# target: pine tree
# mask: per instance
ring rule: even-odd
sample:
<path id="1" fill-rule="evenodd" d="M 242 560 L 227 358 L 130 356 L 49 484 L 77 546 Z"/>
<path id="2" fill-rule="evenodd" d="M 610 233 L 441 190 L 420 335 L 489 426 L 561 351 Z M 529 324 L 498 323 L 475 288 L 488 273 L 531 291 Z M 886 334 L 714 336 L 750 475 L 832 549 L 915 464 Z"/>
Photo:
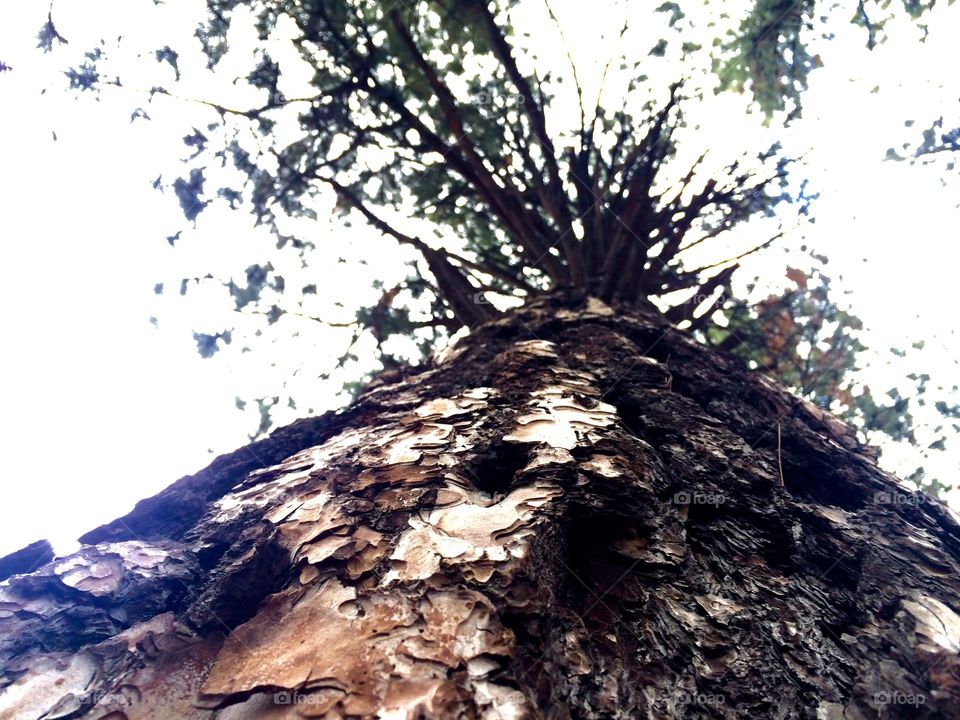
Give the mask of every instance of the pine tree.
<path id="1" fill-rule="evenodd" d="M 790 201 L 787 161 L 777 147 L 755 151 L 705 177 L 703 155 L 684 165 L 678 150 L 686 106 L 703 91 L 689 78 L 645 92 L 640 67 L 627 64 L 622 107 L 588 103 L 578 81 L 579 119 L 566 133 L 550 130 L 551 86 L 506 20 L 515 4 L 467 0 L 386 4 L 308 1 L 253 4 L 262 40 L 284 25 L 313 71 L 311 97 L 289 97 L 280 89 L 280 63 L 264 50 L 248 80 L 269 98 L 257 109 L 214 107 L 223 123 L 187 136 L 195 164 L 172 185 L 189 220 L 207 204 L 207 155 L 240 169 L 246 184 L 217 191 L 227 202 L 250 201 L 258 219 L 309 258 L 309 244 L 283 233 L 282 217 L 312 215 L 319 187 L 334 191 L 340 208 L 420 254 L 407 283 L 388 288 L 361 319 L 380 341 L 397 332 L 461 333 L 465 337 L 417 367 L 388 365 L 345 410 L 298 421 L 183 478 L 118 520 L 87 533 L 77 554 L 53 560 L 44 546 L 4 563 L 13 574 L 0 588 L 0 707 L 10 717 L 439 717 L 777 717 L 784 718 L 951 717 L 960 697 L 960 527 L 947 507 L 884 473 L 850 427 L 821 406 L 790 393 L 730 351 L 767 348 L 778 311 L 741 315 L 729 287 L 740 258 L 770 243 L 752 245 L 721 261 L 688 265 L 689 252 Z M 223 58 L 233 12 L 249 3 L 210 1 L 210 23 L 199 35 L 212 64 Z M 243 307 L 286 283 L 265 263 L 228 288 Z M 790 367 L 804 393 L 840 394 L 841 386 Z M 78 89 L 97 84 L 101 53 L 68 77 Z M 278 129 L 278 111 L 297 109 L 299 129 L 291 140 Z M 410 220 L 431 221 L 441 238 L 428 240 L 408 228 Z M 165 47 L 155 57 L 180 73 L 176 51 Z M 659 9 L 671 28 L 684 19 L 668 2 Z M 198 335 L 208 352 L 230 335 Z M 669 57 L 672 38 L 654 47 L 653 57 Z M 242 140 L 251 126 L 261 135 L 253 145 Z"/>

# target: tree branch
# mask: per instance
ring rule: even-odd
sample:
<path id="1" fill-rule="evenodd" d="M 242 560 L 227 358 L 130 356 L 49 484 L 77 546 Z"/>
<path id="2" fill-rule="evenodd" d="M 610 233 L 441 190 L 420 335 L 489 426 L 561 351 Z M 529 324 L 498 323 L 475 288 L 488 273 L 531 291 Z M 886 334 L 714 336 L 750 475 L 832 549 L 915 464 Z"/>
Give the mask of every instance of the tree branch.
<path id="1" fill-rule="evenodd" d="M 397 230 L 370 210 L 350 189 L 331 178 L 317 176 L 321 181 L 325 182 L 335 189 L 340 197 L 357 210 L 377 229 L 403 243 L 416 248 L 424 257 L 437 282 L 437 289 L 442 298 L 448 302 L 458 320 L 465 325 L 472 327 L 499 314 L 488 304 L 476 301 L 476 291 L 466 278 L 448 259 L 452 256 L 445 251 L 432 248 L 418 238 L 407 235 Z"/>
<path id="2" fill-rule="evenodd" d="M 504 177 L 505 187 L 498 187 L 467 134 L 457 108 L 457 103 L 449 89 L 420 51 L 403 22 L 398 10 L 394 9 L 389 14 L 390 20 L 399 37 L 435 93 L 450 131 L 477 181 L 491 200 L 491 204 L 500 208 L 500 213 L 515 237 L 531 243 L 541 234 L 531 223 L 531 219 L 524 207 L 519 193 L 508 177 Z M 549 247 L 541 245 L 534 250 L 543 256 Z M 550 274 L 557 271 L 560 267 L 555 267 Z"/>
<path id="3" fill-rule="evenodd" d="M 581 251 L 573 231 L 573 221 L 563 188 L 555 149 L 547 131 L 544 113 L 540 100 L 535 97 L 529 83 L 517 66 L 510 47 L 485 0 L 473 0 L 474 6 L 479 12 L 485 23 L 493 50 L 508 74 L 521 96 L 528 100 L 523 106 L 531 121 L 534 135 L 543 153 L 549 179 L 546 208 L 557 224 L 570 272 L 570 279 L 575 286 L 583 286 L 585 278 Z"/>

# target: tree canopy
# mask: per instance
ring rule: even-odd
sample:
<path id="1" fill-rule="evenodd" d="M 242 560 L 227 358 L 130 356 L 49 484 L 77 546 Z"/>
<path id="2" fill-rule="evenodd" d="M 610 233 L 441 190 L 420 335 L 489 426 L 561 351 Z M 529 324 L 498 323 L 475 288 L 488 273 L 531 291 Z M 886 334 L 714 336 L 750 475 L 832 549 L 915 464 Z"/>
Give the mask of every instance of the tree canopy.
<path id="1" fill-rule="evenodd" d="M 385 4 L 346 0 L 271 1 L 207 0 L 206 19 L 194 34 L 211 70 L 223 64 L 241 27 L 256 32 L 255 50 L 235 81 L 252 89 L 245 107 L 196 98 L 212 112 L 209 124 L 185 133 L 185 171 L 176 179 L 158 177 L 156 187 L 173 191 L 189 223 L 214 201 L 247 209 L 276 236 L 278 251 L 293 249 L 308 268 L 317 242 L 293 229 L 292 219 L 317 220 L 331 196 L 342 219 L 358 218 L 415 253 L 406 280 L 378 288 L 379 300 L 357 312 L 354 337 L 371 334 L 387 367 L 401 361 L 388 350 L 391 336 L 415 337 L 422 354 L 447 335 L 483 322 L 525 297 L 560 287 L 580 288 L 611 302 L 654 303 L 675 323 L 773 373 L 800 394 L 894 437 L 909 438 L 909 417 L 900 397 L 882 406 L 848 377 L 863 347 L 856 335 L 859 321 L 831 300 L 825 275 L 789 275 L 796 288 L 754 304 L 735 297 L 732 280 L 744 258 L 776 242 L 793 216 L 807 215 L 813 198 L 777 142 L 724 150 L 698 146 L 699 121 L 690 121 L 690 110 L 715 91 L 747 92 L 769 127 L 798 117 L 809 74 L 823 63 L 809 48 L 813 38 L 829 36 L 838 15 L 863 29 L 866 44 L 882 42 L 886 23 L 902 15 L 922 24 L 933 3 L 858 2 L 853 9 L 842 4 L 758 0 L 738 6 L 708 2 L 695 9 L 668 2 L 642 9 L 624 4 L 623 24 L 610 28 L 611 51 L 599 60 L 599 82 L 588 83 L 569 50 L 570 34 L 548 3 L 535 3 L 547 24 L 533 28 L 519 24 L 534 3 L 517 0 L 409 0 Z M 268 326 L 287 313 L 301 313 L 316 284 L 292 288 L 270 257 L 247 268 L 243 279 L 199 275 L 182 279 L 180 294 L 201 283 L 219 283 L 231 294 L 238 312 L 259 315 Z M 123 67 L 111 62 L 114 44 L 103 42 L 66 73 L 71 89 L 95 93 L 124 84 Z M 184 49 L 165 45 L 145 55 L 168 69 L 168 80 L 149 89 L 149 99 L 178 97 Z M 227 325 L 195 332 L 199 352 L 207 357 L 234 340 L 236 329 Z M 55 26 L 54 5 L 38 39 L 47 52 L 67 42 Z M 925 137 L 917 155 L 949 149 L 956 139 L 950 131 Z M 258 399 L 264 431 L 278 397 Z M 553 42 L 566 47 L 564 64 L 545 47 Z M 131 121 L 149 118 L 149 103 L 131 113 Z"/>

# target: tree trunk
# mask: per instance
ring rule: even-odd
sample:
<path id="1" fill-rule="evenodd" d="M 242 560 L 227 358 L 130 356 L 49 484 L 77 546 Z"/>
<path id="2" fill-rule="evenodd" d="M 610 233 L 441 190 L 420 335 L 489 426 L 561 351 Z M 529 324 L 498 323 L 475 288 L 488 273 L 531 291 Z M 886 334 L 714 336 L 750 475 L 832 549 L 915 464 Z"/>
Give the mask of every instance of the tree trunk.
<path id="1" fill-rule="evenodd" d="M 960 526 L 942 503 L 909 492 L 882 470 L 845 425 L 726 356 L 705 348 L 652 313 L 555 293 L 478 328 L 448 354 L 414 375 L 384 374 L 347 411 L 302 421 L 227 457 L 139 505 L 131 514 L 85 536 L 82 550 L 0 584 L 0 717 L 7 718 L 474 718 L 797 718 L 958 717 L 960 684 Z"/>

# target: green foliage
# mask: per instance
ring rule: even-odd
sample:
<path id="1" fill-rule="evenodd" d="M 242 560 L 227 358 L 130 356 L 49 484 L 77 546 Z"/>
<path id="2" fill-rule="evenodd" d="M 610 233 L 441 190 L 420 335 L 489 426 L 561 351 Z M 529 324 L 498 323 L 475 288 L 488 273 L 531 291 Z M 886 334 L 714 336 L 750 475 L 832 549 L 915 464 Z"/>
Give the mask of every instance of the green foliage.
<path id="1" fill-rule="evenodd" d="M 796 268 L 787 268 L 787 278 L 794 286 L 779 295 L 772 295 L 749 306 L 743 301 L 736 302 L 727 314 L 725 327 L 712 327 L 707 338 L 712 343 L 731 349 L 759 368 L 769 371 L 785 384 L 822 407 L 848 406 L 851 402 L 850 390 L 851 372 L 856 369 L 857 356 L 865 349 L 857 337 L 857 332 L 863 328 L 861 321 L 835 303 L 829 294 L 830 278 L 815 270 L 811 276 Z"/>
<path id="2" fill-rule="evenodd" d="M 715 53 L 713 66 L 718 78 L 719 90 L 749 91 L 760 109 L 769 116 L 778 111 L 787 111 L 792 118 L 801 112 L 803 91 L 807 89 L 810 72 L 823 65 L 820 56 L 810 52 L 814 40 L 831 38 L 826 20 L 831 13 L 848 11 L 842 3 L 811 0 L 754 0 L 736 27 L 714 40 Z M 872 49 L 885 40 L 887 25 L 902 15 L 916 22 L 921 31 L 926 27 L 920 21 L 935 4 L 936 0 L 904 0 L 899 4 L 891 0 L 858 0 L 849 22 L 865 30 L 867 47 Z"/>
<path id="3" fill-rule="evenodd" d="M 204 180 L 203 169 L 195 168 L 190 171 L 189 180 L 182 178 L 177 178 L 173 184 L 173 188 L 186 218 L 194 222 L 196 218 L 208 202 L 200 199 L 204 192 Z"/>
<path id="4" fill-rule="evenodd" d="M 919 142 L 903 142 L 902 149 L 906 153 L 902 155 L 893 148 L 887 150 L 887 159 L 893 160 L 918 159 L 929 160 L 931 156 L 942 154 L 952 156 L 947 162 L 946 170 L 954 170 L 956 153 L 960 152 L 960 126 L 944 126 L 945 121 L 943 115 L 932 123 L 930 127 L 923 130 Z M 906 127 L 912 127 L 915 123 L 909 120 L 905 122 Z"/>
<path id="5" fill-rule="evenodd" d="M 863 441 L 877 440 L 877 434 L 888 440 L 917 446 L 919 424 L 914 411 L 928 404 L 930 374 L 912 372 L 906 378 L 915 384 L 908 398 L 898 388 L 890 388 L 880 400 L 860 379 L 866 366 L 867 350 L 860 337 L 863 325 L 859 318 L 838 304 L 831 292 L 831 279 L 818 268 L 808 271 L 788 267 L 786 274 L 788 286 L 784 291 L 750 303 L 739 299 L 723 312 L 723 321 L 708 328 L 704 337 L 708 343 L 739 355 L 752 367 L 769 373 L 801 397 L 847 421 L 859 430 Z M 921 454 L 927 460 L 936 452 L 944 450 L 948 434 L 943 425 L 924 428 L 928 443 Z M 927 476 L 923 467 L 919 467 L 907 478 L 932 495 L 948 491 L 953 487 Z M 933 405 L 943 418 L 960 418 L 960 407 L 938 399 Z M 910 352 L 891 347 L 888 353 L 897 358 L 907 358 Z M 944 396 L 953 391 L 938 386 L 932 390 Z M 923 342 L 913 344 L 911 351 L 922 350 Z M 956 434 L 960 427 L 954 427 L 949 434 Z M 827 259 L 816 256 L 822 263 Z"/>
<path id="6" fill-rule="evenodd" d="M 941 114 L 929 127 L 922 130 L 919 137 L 903 142 L 899 150 L 891 147 L 887 151 L 885 159 L 895 161 L 907 161 L 913 164 L 934 166 L 943 172 L 939 181 L 946 187 L 951 177 L 955 180 L 958 168 L 957 161 L 960 156 L 960 118 L 956 117 L 949 123 Z M 912 119 L 904 122 L 907 128 L 912 128 L 915 123 Z"/>
<path id="7" fill-rule="evenodd" d="M 767 114 L 787 109 L 790 104 L 799 109 L 801 95 L 807 86 L 809 72 L 819 64 L 819 59 L 807 52 L 804 34 L 812 28 L 813 0 L 757 0 L 736 31 L 731 31 L 725 40 L 717 39 L 718 52 L 714 64 L 721 90 L 734 89 L 740 90 L 749 89 L 758 104 Z"/>
<path id="8" fill-rule="evenodd" d="M 232 340 L 232 333 L 228 331 L 212 334 L 194 332 L 193 337 L 197 344 L 197 349 L 202 358 L 210 358 L 220 349 L 219 344 L 221 342 L 226 345 L 230 344 Z"/>
<path id="9" fill-rule="evenodd" d="M 59 45 L 68 44 L 67 39 L 60 35 L 53 24 L 52 11 L 48 13 L 47 20 L 38 33 L 37 37 L 38 41 L 37 47 L 41 49 L 45 52 L 52 52 L 55 42 Z"/>

